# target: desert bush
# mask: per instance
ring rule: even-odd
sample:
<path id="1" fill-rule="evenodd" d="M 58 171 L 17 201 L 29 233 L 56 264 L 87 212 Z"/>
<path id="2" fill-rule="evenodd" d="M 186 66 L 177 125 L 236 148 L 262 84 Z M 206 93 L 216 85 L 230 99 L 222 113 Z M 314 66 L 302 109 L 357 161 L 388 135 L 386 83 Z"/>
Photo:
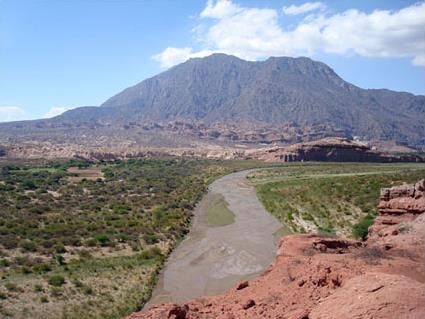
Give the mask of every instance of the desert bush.
<path id="1" fill-rule="evenodd" d="M 368 228 L 372 225 L 374 220 L 374 216 L 368 214 L 360 220 L 360 222 L 354 225 L 353 224 L 352 230 L 353 236 L 358 239 L 364 240 L 367 236 L 368 232 Z"/>
<path id="2" fill-rule="evenodd" d="M 50 265 L 50 264 L 44 262 L 40 262 L 33 265 L 33 268 L 34 272 L 41 273 L 45 273 L 51 271 L 52 269 Z"/>
<path id="3" fill-rule="evenodd" d="M 4 259 L 0 259 L 0 267 L 6 267 L 10 266 L 10 261 L 8 259 L 2 258 Z"/>
<path id="4" fill-rule="evenodd" d="M 7 290 L 10 291 L 14 292 L 19 290 L 19 286 L 18 288 L 17 284 L 10 282 L 6 282 L 4 285 Z"/>
<path id="5" fill-rule="evenodd" d="M 33 252 L 37 251 L 37 244 L 29 240 L 20 240 L 18 246 L 25 251 L 29 252 Z"/>
<path id="6" fill-rule="evenodd" d="M 97 234 L 99 235 L 95 235 L 94 238 L 101 246 L 108 246 L 108 245 L 110 242 L 110 237 L 106 234 Z"/>
<path id="7" fill-rule="evenodd" d="M 41 296 L 40 298 L 40 302 L 43 303 L 48 303 L 49 301 L 48 297 L 44 295 L 45 296 Z"/>
<path id="8" fill-rule="evenodd" d="M 59 287 L 65 284 L 65 282 L 66 282 L 64 277 L 60 275 L 52 275 L 52 276 L 48 278 L 48 283 L 53 286 L 58 287 Z"/>
<path id="9" fill-rule="evenodd" d="M 43 292 L 44 290 L 43 291 L 43 286 L 40 284 L 35 284 L 34 287 L 34 291 L 37 292 Z"/>

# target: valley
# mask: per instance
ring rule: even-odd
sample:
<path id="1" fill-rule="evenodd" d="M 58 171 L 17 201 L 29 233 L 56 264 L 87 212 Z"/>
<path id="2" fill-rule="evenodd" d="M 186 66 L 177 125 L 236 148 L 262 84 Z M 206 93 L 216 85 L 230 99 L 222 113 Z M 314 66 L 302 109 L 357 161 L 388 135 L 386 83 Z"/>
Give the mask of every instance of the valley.
<path id="1" fill-rule="evenodd" d="M 169 157 L 118 161 L 95 161 L 77 160 L 12 164 L 3 163 L 1 167 L 0 194 L 1 198 L 0 241 L 1 247 L 0 313 L 6 318 L 18 318 L 29 315 L 34 318 L 120 318 L 141 308 L 149 300 L 149 305 L 167 301 L 181 302 L 196 297 L 221 293 L 244 280 L 254 278 L 266 268 L 274 258 L 277 239 L 289 233 L 309 232 L 329 235 L 338 234 L 360 238 L 376 216 L 376 197 L 381 187 L 413 181 L 425 176 L 425 164 L 288 163 L 279 165 L 254 161 L 227 161 Z M 245 171 L 227 175 L 238 170 Z"/>
<path id="2" fill-rule="evenodd" d="M 0 319 L 425 319 L 425 36 L 425 0 L 384 1 L 272 0 L 110 1 L 0 0 Z"/>

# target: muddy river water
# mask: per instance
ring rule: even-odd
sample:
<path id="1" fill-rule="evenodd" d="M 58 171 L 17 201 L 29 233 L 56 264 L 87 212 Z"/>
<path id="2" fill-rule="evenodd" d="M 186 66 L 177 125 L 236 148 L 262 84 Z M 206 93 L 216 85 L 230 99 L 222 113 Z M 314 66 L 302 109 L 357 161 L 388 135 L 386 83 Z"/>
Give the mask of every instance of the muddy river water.
<path id="1" fill-rule="evenodd" d="M 265 269 L 275 258 L 277 236 L 274 234 L 282 232 L 283 226 L 277 219 L 267 212 L 257 197 L 254 187 L 249 184 L 245 177 L 253 170 L 248 170 L 227 175 L 217 180 L 210 185 L 208 194 L 204 198 L 197 206 L 194 212 L 194 219 L 189 234 L 171 254 L 161 274 L 157 285 L 153 292 L 152 298 L 146 307 L 155 304 L 165 302 L 183 302 L 194 298 L 221 293 L 234 286 L 241 281 L 255 277 Z M 218 227 L 212 227 L 206 224 L 204 216 L 206 212 L 207 198 L 213 194 L 221 194 L 228 204 L 228 208 L 233 212 L 235 219 L 234 223 Z"/>

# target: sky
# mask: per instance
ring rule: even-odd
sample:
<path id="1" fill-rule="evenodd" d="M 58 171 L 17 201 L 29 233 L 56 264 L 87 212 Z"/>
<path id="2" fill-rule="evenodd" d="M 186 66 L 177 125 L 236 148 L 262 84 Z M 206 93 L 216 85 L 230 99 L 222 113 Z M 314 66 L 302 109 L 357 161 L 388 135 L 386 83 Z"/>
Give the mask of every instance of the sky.
<path id="1" fill-rule="evenodd" d="M 345 80 L 363 88 L 385 88 L 425 95 L 425 1 L 389 0 L 344 0 L 322 1 L 274 0 L 33 0 L 0 0 L 0 122 L 51 117 L 78 106 L 96 106 L 122 90 L 192 57 L 201 57 L 217 52 L 232 54 L 247 60 L 264 60 L 271 56 L 306 56 L 326 63 Z"/>

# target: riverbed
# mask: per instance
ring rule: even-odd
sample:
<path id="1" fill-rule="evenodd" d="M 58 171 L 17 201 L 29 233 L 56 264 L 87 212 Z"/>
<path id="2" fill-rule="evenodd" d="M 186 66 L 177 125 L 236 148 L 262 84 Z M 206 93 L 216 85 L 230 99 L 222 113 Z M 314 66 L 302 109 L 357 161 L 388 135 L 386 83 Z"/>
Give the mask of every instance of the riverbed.
<path id="1" fill-rule="evenodd" d="M 248 170 L 227 175 L 213 182 L 210 186 L 207 194 L 194 210 L 194 217 L 190 232 L 187 236 L 171 254 L 159 278 L 158 283 L 153 292 L 152 298 L 146 306 L 166 302 L 180 303 L 194 298 L 221 293 L 235 286 L 238 282 L 256 277 L 268 267 L 275 257 L 278 236 L 285 228 L 276 218 L 267 212 L 256 196 L 255 188 L 247 181 L 246 176 L 254 170 Z M 227 207 L 234 215 L 234 222 L 224 226 L 212 226 L 206 223 L 205 218 L 209 196 L 222 195 L 227 203 Z"/>

